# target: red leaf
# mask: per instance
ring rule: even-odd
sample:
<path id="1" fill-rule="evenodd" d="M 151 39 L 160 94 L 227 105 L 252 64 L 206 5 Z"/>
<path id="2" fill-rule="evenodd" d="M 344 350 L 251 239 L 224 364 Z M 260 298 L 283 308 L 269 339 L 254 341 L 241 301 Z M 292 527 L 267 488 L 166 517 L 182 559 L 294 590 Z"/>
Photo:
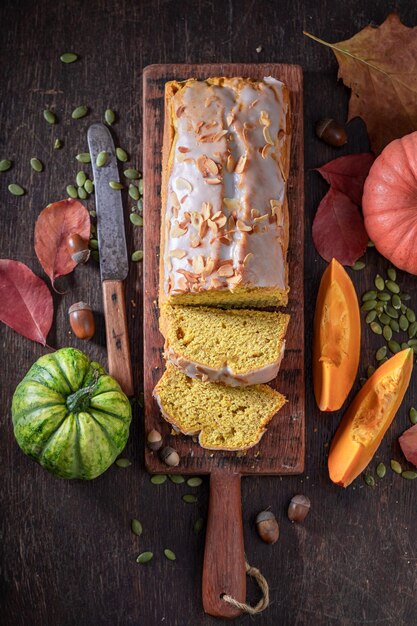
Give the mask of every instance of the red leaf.
<path id="1" fill-rule="evenodd" d="M 399 443 L 401 447 L 403 453 L 407 460 L 411 463 L 417 466 L 417 424 L 408 429 L 403 433 L 399 439 Z"/>
<path id="2" fill-rule="evenodd" d="M 329 263 L 335 257 L 342 265 L 351 265 L 364 254 L 368 241 L 368 236 L 365 229 L 362 217 L 357 206 L 343 193 L 332 187 L 322 200 L 318 208 L 314 219 L 312 233 L 314 245 L 319 254 Z"/>
<path id="3" fill-rule="evenodd" d="M 346 194 L 356 205 L 361 206 L 364 183 L 370 168 L 375 158 L 371 153 L 360 153 L 339 157 L 316 169 L 333 188 Z"/>
<path id="4" fill-rule="evenodd" d="M 7 259 L 0 259 L 0 320 L 20 334 L 45 346 L 47 336 L 51 326 L 53 317 L 53 303 L 51 294 L 46 284 L 38 277 L 23 263 Z"/>
<path id="5" fill-rule="evenodd" d="M 56 278 L 69 273 L 75 268 L 76 264 L 72 259 L 67 248 L 67 239 L 70 234 L 77 234 L 88 241 L 90 236 L 90 220 L 88 211 L 78 200 L 68 199 L 51 204 L 40 213 L 35 226 L 35 251 L 44 270 L 50 278 L 53 286 Z"/>

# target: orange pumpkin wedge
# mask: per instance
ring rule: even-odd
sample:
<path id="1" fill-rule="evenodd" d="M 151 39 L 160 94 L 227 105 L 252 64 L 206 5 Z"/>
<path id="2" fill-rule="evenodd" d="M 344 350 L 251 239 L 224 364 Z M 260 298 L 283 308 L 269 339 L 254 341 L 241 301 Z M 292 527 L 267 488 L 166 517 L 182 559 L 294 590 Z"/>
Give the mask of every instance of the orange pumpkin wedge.
<path id="1" fill-rule="evenodd" d="M 346 487 L 363 471 L 372 459 L 382 440 L 385 433 L 392 422 L 401 403 L 408 387 L 413 367 L 413 350 L 409 348 L 396 354 L 377 369 L 364 385 L 355 397 L 340 424 L 333 439 L 328 460 L 328 466 L 330 478 L 333 482 L 341 486 Z"/>
<path id="2" fill-rule="evenodd" d="M 313 359 L 313 377 L 314 391 L 317 404 L 321 411 L 336 411 L 342 406 L 353 385 L 358 370 L 360 351 L 360 319 L 359 306 L 354 286 L 351 280 L 341 264 L 336 259 L 332 259 L 322 277 L 319 289 L 316 306 L 314 324 Z"/>

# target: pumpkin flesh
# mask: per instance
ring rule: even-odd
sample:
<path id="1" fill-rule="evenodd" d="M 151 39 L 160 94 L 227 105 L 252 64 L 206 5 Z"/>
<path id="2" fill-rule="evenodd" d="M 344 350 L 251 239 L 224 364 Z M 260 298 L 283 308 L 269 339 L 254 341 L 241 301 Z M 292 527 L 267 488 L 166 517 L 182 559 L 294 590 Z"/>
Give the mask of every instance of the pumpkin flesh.
<path id="1" fill-rule="evenodd" d="M 383 364 L 376 371 L 367 381 L 355 397 L 340 424 L 333 439 L 328 460 L 328 466 L 330 478 L 333 482 L 341 486 L 346 487 L 365 469 L 373 457 L 396 414 L 409 384 L 413 366 L 413 350 L 409 348 L 398 353 Z"/>

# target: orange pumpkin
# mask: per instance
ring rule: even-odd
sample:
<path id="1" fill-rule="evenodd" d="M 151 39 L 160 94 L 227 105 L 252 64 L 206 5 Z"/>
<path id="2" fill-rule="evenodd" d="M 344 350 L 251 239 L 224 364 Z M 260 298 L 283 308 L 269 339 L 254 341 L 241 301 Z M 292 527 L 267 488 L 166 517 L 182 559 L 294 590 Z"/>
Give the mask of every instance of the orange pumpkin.
<path id="1" fill-rule="evenodd" d="M 362 204 L 366 230 L 379 252 L 396 266 L 412 274 L 417 274 L 417 248 L 415 244 L 417 237 L 417 131 L 391 142 L 374 162 L 365 183 Z"/>

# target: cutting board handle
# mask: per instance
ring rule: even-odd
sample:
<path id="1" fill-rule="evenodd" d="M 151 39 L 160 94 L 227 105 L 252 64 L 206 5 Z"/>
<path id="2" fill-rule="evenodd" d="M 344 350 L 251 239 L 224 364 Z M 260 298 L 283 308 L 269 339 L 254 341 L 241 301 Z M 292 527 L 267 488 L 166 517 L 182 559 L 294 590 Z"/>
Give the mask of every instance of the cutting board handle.
<path id="1" fill-rule="evenodd" d="M 210 495 L 204 557 L 202 585 L 202 595 L 204 611 L 216 617 L 233 619 L 241 614 L 240 610 L 223 600 L 221 595 L 226 594 L 241 602 L 246 602 L 246 573 L 241 503 L 241 474 L 230 474 L 218 471 L 211 474 L 210 483 Z"/>

